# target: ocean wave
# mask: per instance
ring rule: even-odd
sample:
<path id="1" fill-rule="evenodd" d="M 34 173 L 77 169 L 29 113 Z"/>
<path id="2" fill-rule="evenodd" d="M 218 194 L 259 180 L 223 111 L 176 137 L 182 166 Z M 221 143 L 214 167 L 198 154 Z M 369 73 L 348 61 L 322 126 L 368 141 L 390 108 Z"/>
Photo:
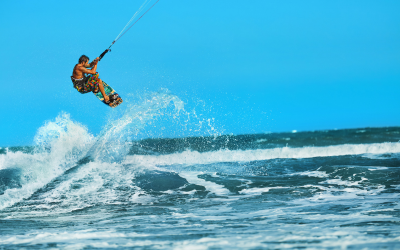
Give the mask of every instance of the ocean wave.
<path id="1" fill-rule="evenodd" d="M 292 148 L 288 147 L 269 149 L 245 150 L 221 150 L 210 152 L 200 152 L 187 150 L 183 152 L 165 155 L 131 155 L 126 157 L 125 164 L 136 164 L 146 166 L 156 166 L 180 164 L 183 165 L 206 164 L 229 162 L 246 162 L 285 158 L 291 158 L 300 159 L 304 158 L 325 157 L 351 155 L 374 154 L 381 154 L 400 153 L 400 143 L 376 143 L 374 144 L 350 144 L 321 147 L 314 147 Z"/>
<path id="2" fill-rule="evenodd" d="M 32 153 L 26 153 L 19 151 L 15 152 L 9 151 L 5 154 L 0 155 L 0 170 L 4 180 L 0 183 L 2 191 L 0 198 L 0 209 L 11 205 L 31 195 L 39 188 L 43 186 L 72 166 L 86 153 L 86 148 L 92 144 L 93 136 L 88 133 L 87 128 L 80 124 L 72 121 L 67 113 L 62 113 L 53 121 L 48 121 L 39 129 L 35 139 L 36 145 Z"/>

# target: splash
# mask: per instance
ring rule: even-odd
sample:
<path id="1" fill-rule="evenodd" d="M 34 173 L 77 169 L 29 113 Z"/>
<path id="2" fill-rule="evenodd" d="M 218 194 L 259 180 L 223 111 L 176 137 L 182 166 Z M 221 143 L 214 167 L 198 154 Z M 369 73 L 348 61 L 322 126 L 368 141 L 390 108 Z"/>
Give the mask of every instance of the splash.
<path id="1" fill-rule="evenodd" d="M 125 109 L 113 110 L 107 123 L 97 137 L 91 135 L 86 127 L 79 123 L 72 121 L 69 114 L 63 112 L 52 121 L 48 121 L 38 130 L 34 139 L 35 147 L 33 153 L 9 152 L 0 156 L 0 171 L 7 170 L 10 177 L 7 181 L 7 185 L 0 184 L 0 189 L 4 190 L 0 196 L 0 209 L 7 207 L 25 198 L 29 197 L 36 191 L 78 164 L 79 160 L 86 158 L 98 163 L 117 163 L 123 161 L 131 148 L 132 142 L 149 124 L 156 121 L 158 117 L 167 116 L 178 121 L 183 116 L 189 117 L 191 113 L 184 111 L 184 102 L 176 96 L 171 94 L 168 90 L 162 89 L 161 91 L 144 95 L 139 104 L 126 100 Z M 212 126 L 210 120 L 208 125 Z"/>
<path id="2" fill-rule="evenodd" d="M 15 152 L 7 151 L 5 155 L 1 155 L 1 164 L 0 171 L 3 171 L 2 176 L 7 174 L 13 177 L 12 181 L 9 186 L 5 186 L 9 183 L 3 183 L 5 192 L 0 197 L 0 209 L 10 206 L 24 198 L 31 196 L 36 190 L 42 187 L 71 167 L 85 154 L 85 150 L 93 141 L 93 136 L 88 133 L 87 128 L 82 125 L 71 120 L 69 115 L 65 113 L 61 113 L 55 120 L 46 122 L 38 131 L 34 139 L 35 143 L 35 148 L 32 154 L 20 152 Z"/>
<path id="3" fill-rule="evenodd" d="M 161 91 L 148 94 L 140 104 L 131 103 L 127 102 L 126 108 L 119 119 L 115 119 L 115 116 L 110 118 L 107 124 L 103 129 L 98 137 L 97 142 L 91 150 L 92 151 L 91 155 L 96 161 L 111 162 L 118 162 L 124 159 L 124 158 L 128 153 L 132 144 L 131 142 L 150 122 L 158 117 L 166 114 L 164 111 L 172 104 L 174 108 L 172 112 L 168 114 L 174 118 L 178 117 L 181 112 L 184 112 L 184 103 L 176 96 L 169 93 L 167 89 L 162 89 Z"/>
<path id="4" fill-rule="evenodd" d="M 102 130 L 90 152 L 90 154 L 95 161 L 110 162 L 119 162 L 123 161 L 131 149 L 133 141 L 139 138 L 152 137 L 163 137 L 163 131 L 167 131 L 171 136 L 171 131 L 177 131 L 178 136 L 187 136 L 194 132 L 214 136 L 219 134 L 214 124 L 214 120 L 210 118 L 202 118 L 198 116 L 195 110 L 189 112 L 185 110 L 185 103 L 177 96 L 172 94 L 166 89 L 159 90 L 161 91 L 148 93 L 143 96 L 139 102 L 134 103 L 127 100 L 126 108 L 114 110 L 107 123 Z M 157 132 L 154 134 L 154 127 Z"/>
<path id="5" fill-rule="evenodd" d="M 69 167 L 71 163 L 75 162 L 85 155 L 87 147 L 90 147 L 94 141 L 94 136 L 89 133 L 87 128 L 81 124 L 72 121 L 69 114 L 63 112 L 53 121 L 48 121 L 45 125 L 38 129 L 37 133 L 34 138 L 35 146 L 36 144 L 36 153 L 48 152 L 49 154 L 50 165 L 57 166 L 59 167 L 59 171 L 65 171 Z"/>

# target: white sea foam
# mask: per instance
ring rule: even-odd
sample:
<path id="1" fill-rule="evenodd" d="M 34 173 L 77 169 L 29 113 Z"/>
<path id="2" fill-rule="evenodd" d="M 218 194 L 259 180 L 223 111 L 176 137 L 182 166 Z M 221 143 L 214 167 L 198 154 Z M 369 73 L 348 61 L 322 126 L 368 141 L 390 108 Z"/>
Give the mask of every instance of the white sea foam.
<path id="1" fill-rule="evenodd" d="M 215 194 L 220 195 L 222 196 L 227 195 L 231 192 L 223 186 L 215 183 L 213 182 L 207 181 L 203 179 L 198 178 L 198 175 L 203 173 L 195 172 L 183 172 L 179 174 L 181 175 L 180 176 L 184 178 L 190 183 L 200 185 L 205 187 L 207 189 L 206 190 L 210 191 Z"/>
<path id="2" fill-rule="evenodd" d="M 261 195 L 263 193 L 270 192 L 268 191 L 272 188 L 268 187 L 265 187 L 267 188 L 258 188 L 244 189 L 238 192 L 241 194 L 252 195 Z"/>
<path id="3" fill-rule="evenodd" d="M 369 172 L 370 171 L 385 170 L 390 169 L 388 167 L 384 167 L 374 166 L 370 166 L 372 167 L 368 167 Z"/>
<path id="4" fill-rule="evenodd" d="M 133 203 L 144 205 L 149 205 L 153 204 L 154 201 L 156 201 L 156 198 L 152 196 L 145 193 L 145 192 L 140 191 L 135 193 L 131 196 L 130 201 Z"/>
<path id="5" fill-rule="evenodd" d="M 300 175 L 313 177 L 324 178 L 329 177 L 329 175 L 324 171 L 306 171 L 304 172 L 294 173 L 290 175 Z"/>
<path id="6" fill-rule="evenodd" d="M 150 155 L 138 155 L 128 156 L 124 162 L 127 163 L 151 166 L 157 166 L 179 164 L 185 165 L 204 164 L 227 162 L 245 162 L 284 158 L 294 158 L 299 159 L 303 158 L 324 157 L 350 155 L 373 154 L 396 153 L 400 153 L 400 143 L 376 143 L 374 144 L 350 144 L 321 147 L 314 147 L 292 148 L 287 147 L 270 149 L 246 150 L 222 150 L 209 152 L 185 151 L 181 153 L 154 156 Z"/>
<path id="7" fill-rule="evenodd" d="M 78 123 L 72 121 L 68 114 L 62 113 L 54 121 L 50 121 L 40 128 L 35 138 L 36 146 L 36 152 L 32 154 L 28 154 L 20 152 L 9 152 L 1 156 L 1 169 L 15 169 L 19 171 L 20 182 L 21 188 L 11 188 L 6 190 L 4 194 L 0 196 L 0 209 L 9 206 L 22 199 L 30 196 L 33 192 L 64 172 L 67 169 L 77 162 L 85 152 L 85 148 L 92 143 L 93 137 L 88 132 L 86 128 Z"/>

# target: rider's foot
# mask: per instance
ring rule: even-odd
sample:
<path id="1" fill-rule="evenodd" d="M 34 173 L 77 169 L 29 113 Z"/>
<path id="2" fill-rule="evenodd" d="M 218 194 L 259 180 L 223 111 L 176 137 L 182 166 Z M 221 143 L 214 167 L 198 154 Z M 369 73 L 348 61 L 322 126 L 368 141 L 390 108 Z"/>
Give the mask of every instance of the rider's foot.
<path id="1" fill-rule="evenodd" d="M 104 99 L 106 103 L 110 103 L 108 102 L 110 101 L 108 96 L 105 96 Z"/>

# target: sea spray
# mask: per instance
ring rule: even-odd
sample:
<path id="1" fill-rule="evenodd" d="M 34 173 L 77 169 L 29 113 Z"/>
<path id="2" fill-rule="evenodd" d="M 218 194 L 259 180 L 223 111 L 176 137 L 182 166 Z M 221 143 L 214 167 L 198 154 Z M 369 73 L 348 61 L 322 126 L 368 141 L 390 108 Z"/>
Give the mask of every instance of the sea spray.
<path id="1" fill-rule="evenodd" d="M 59 116 L 53 121 L 46 122 L 45 125 L 38 129 L 37 133 L 34 138 L 36 153 L 44 152 L 48 152 L 49 154 L 50 165 L 55 165 L 59 166 L 61 171 L 64 171 L 69 168 L 71 162 L 75 162 L 85 155 L 87 148 L 91 146 L 94 142 L 94 136 L 89 133 L 87 128 L 80 123 L 72 121 L 69 114 L 61 112 Z"/>
<path id="2" fill-rule="evenodd" d="M 43 186 L 56 177 L 60 175 L 66 170 L 75 165 L 78 160 L 85 154 L 85 150 L 93 141 L 93 136 L 89 134 L 86 128 L 82 125 L 71 120 L 69 115 L 63 112 L 53 121 L 47 121 L 43 126 L 39 128 L 34 140 L 35 146 L 32 153 L 15 152 L 8 151 L 5 155 L 1 156 L 2 169 L 14 169 L 18 175 L 14 180 L 18 182 L 16 186 L 2 187 L 5 189 L 4 194 L 0 196 L 0 209 L 11 205 L 33 194 L 39 188 Z"/>
<path id="3" fill-rule="evenodd" d="M 162 131 L 165 130 L 165 126 L 176 126 L 168 130 L 179 130 L 182 135 L 189 135 L 196 132 L 214 136 L 220 134 L 216 128 L 214 118 L 200 118 L 197 114 L 195 108 L 191 112 L 185 110 L 185 103 L 177 96 L 172 94 L 166 89 L 161 89 L 160 91 L 143 94 L 143 97 L 137 98 L 141 102 L 132 102 L 128 99 L 125 106 L 119 110 L 113 111 L 116 114 L 111 115 L 107 123 L 102 130 L 97 138 L 97 141 L 90 151 L 94 160 L 105 162 L 122 162 L 131 149 L 132 142 L 140 138 L 152 137 L 152 132 L 148 130 L 150 124 L 155 128 L 159 137 L 163 137 Z M 161 120 L 166 118 L 166 121 Z"/>
<path id="4" fill-rule="evenodd" d="M 121 117 L 117 119 L 110 118 L 97 138 L 97 142 L 91 150 L 93 158 L 96 160 L 108 162 L 119 162 L 127 155 L 130 149 L 132 139 L 146 127 L 150 121 L 161 115 L 165 115 L 162 111 L 172 104 L 174 109 L 171 115 L 174 117 L 178 116 L 180 112 L 184 110 L 184 103 L 177 96 L 170 94 L 166 89 L 159 92 L 148 94 L 141 104 L 127 102 L 124 109 Z"/>

